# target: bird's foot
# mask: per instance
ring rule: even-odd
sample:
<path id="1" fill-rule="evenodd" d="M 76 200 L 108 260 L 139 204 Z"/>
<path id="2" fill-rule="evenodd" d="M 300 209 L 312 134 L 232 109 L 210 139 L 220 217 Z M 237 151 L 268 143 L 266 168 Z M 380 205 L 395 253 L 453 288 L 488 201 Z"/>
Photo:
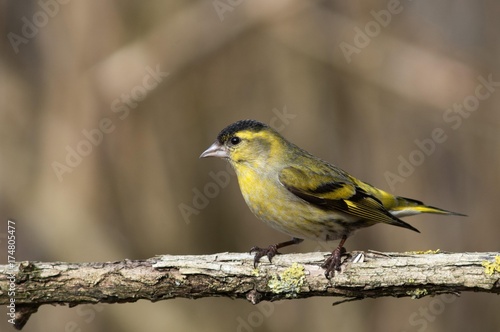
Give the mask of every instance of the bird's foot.
<path id="1" fill-rule="evenodd" d="M 346 249 L 343 247 L 339 246 L 332 252 L 331 256 L 327 258 L 322 266 L 325 270 L 325 276 L 327 279 L 331 279 L 335 275 L 335 271 L 341 272 L 342 256 L 346 255 Z"/>
<path id="2" fill-rule="evenodd" d="M 279 254 L 276 243 L 275 245 L 270 245 L 270 246 L 266 248 L 262 248 L 255 246 L 250 249 L 250 253 L 255 252 L 254 261 L 254 267 L 256 268 L 258 264 L 258 263 L 262 257 L 267 256 L 269 260 L 269 262 L 272 262 L 272 258 L 276 255 Z"/>

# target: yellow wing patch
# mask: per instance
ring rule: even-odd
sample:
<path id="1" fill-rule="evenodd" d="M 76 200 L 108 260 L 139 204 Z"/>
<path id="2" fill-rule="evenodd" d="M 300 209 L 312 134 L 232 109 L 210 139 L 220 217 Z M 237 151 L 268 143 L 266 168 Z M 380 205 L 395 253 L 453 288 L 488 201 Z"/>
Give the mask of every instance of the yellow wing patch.
<path id="1" fill-rule="evenodd" d="M 279 180 L 289 191 L 307 202 L 325 210 L 339 211 L 358 218 L 372 224 L 379 223 L 385 223 L 411 229 L 418 232 L 415 228 L 390 214 L 379 199 L 361 188 L 340 173 L 326 174 L 320 174 L 310 171 L 306 172 L 305 170 L 294 167 L 287 167 L 279 174 Z"/>
<path id="2" fill-rule="evenodd" d="M 303 170 L 296 167 L 287 167 L 280 172 L 279 180 L 285 187 L 294 189 L 303 193 L 313 195 L 317 198 L 335 200 L 342 199 L 346 199 L 352 196 L 356 193 L 356 189 L 354 185 L 348 182 L 348 179 L 341 177 L 343 176 L 328 173 L 324 174 L 313 172 L 309 170 Z"/>

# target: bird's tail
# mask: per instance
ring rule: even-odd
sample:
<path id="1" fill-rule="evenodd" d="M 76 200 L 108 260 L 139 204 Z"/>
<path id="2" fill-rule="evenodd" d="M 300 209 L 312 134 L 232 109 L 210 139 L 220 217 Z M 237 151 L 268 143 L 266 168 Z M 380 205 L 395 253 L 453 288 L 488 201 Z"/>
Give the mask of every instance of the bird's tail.
<path id="1" fill-rule="evenodd" d="M 397 204 L 390 209 L 391 214 L 399 218 L 402 217 L 414 215 L 424 213 L 441 214 L 446 215 L 450 215 L 467 216 L 464 214 L 458 213 L 435 207 L 426 205 L 422 202 L 414 199 L 396 196 Z"/>

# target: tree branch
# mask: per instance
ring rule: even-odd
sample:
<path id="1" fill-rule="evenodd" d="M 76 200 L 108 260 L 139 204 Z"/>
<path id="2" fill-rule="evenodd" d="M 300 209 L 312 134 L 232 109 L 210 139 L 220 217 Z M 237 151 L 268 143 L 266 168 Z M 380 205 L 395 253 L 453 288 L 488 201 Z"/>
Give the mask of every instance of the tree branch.
<path id="1" fill-rule="evenodd" d="M 346 298 L 343 302 L 353 299 L 374 298 L 385 296 L 420 298 L 424 296 L 445 293 L 458 293 L 465 291 L 500 293 L 500 252 L 468 253 L 399 253 L 353 252 L 342 266 L 342 271 L 330 280 L 326 279 L 321 265 L 328 253 L 316 253 L 277 255 L 270 265 L 264 258 L 257 269 L 253 269 L 253 256 L 243 253 L 225 253 L 197 256 L 159 256 L 145 260 L 130 260 L 102 263 L 18 262 L 13 270 L 7 265 L 0 265 L 0 304 L 10 305 L 15 298 L 15 327 L 21 329 L 38 307 L 45 304 L 56 304 L 74 306 L 86 303 L 115 303 L 134 302 L 143 298 L 154 302 L 178 297 L 185 298 L 195 298 L 221 296 L 233 298 L 245 298 L 254 304 L 263 300 L 270 301 L 317 296 L 338 296 Z"/>

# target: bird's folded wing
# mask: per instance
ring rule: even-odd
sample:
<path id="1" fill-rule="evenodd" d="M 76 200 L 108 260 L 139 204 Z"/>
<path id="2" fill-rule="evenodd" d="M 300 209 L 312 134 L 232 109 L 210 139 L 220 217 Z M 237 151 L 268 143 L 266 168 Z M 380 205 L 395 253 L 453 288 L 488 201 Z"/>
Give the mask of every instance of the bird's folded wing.
<path id="1" fill-rule="evenodd" d="M 415 228 L 395 217 L 387 211 L 379 200 L 362 189 L 341 174 L 335 174 L 335 169 L 328 173 L 319 173 L 303 167 L 297 166 L 284 168 L 279 175 L 279 180 L 285 188 L 298 197 L 322 209 L 326 210 L 339 211 L 365 220 L 370 223 L 375 223 L 379 222 L 391 224 L 411 229 L 419 232 Z"/>

